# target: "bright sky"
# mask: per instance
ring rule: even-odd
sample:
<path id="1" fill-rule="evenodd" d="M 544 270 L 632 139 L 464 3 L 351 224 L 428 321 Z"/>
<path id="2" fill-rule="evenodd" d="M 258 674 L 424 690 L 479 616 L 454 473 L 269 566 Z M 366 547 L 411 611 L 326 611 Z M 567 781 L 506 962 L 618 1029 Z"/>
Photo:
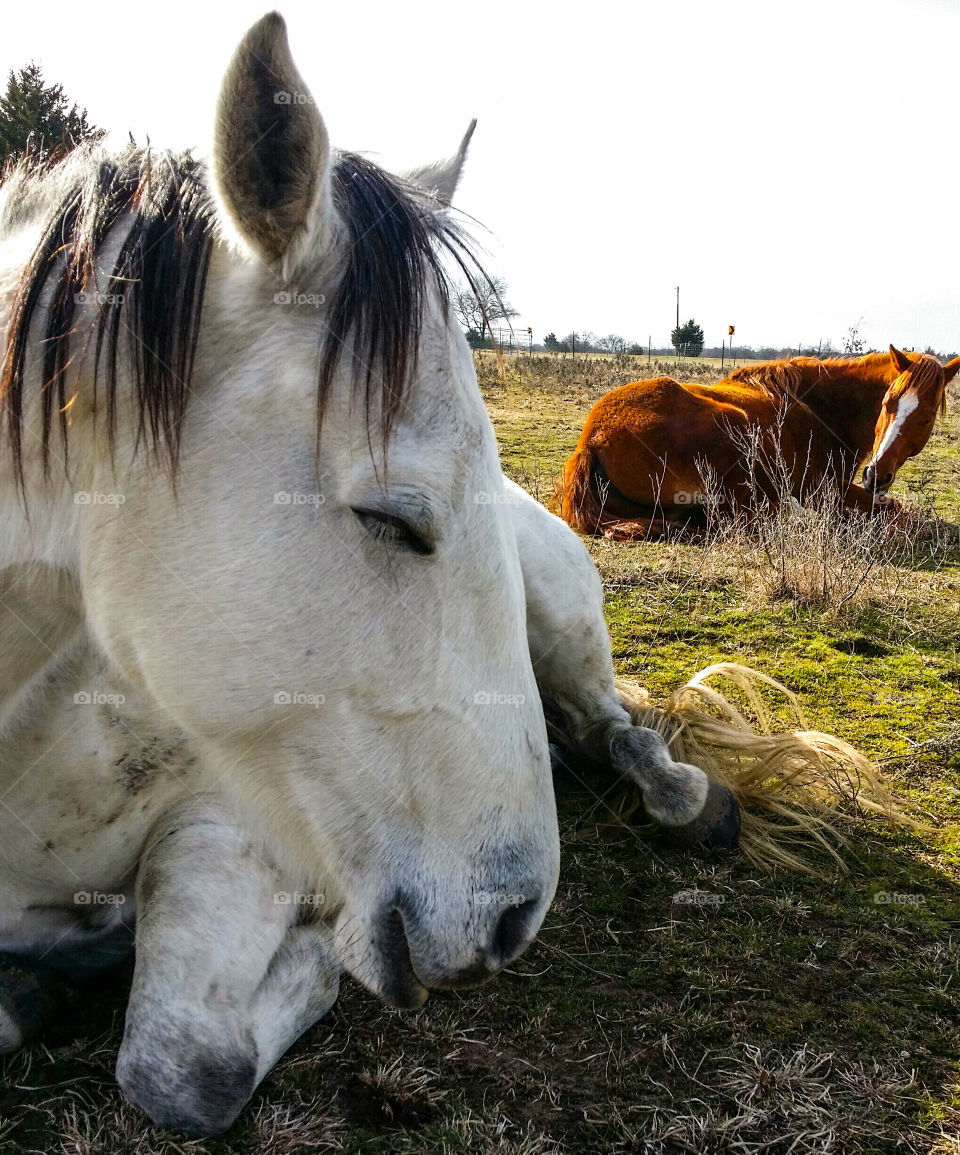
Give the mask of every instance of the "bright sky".
<path id="1" fill-rule="evenodd" d="M 736 323 L 738 343 L 780 345 L 831 339 L 838 348 L 848 327 L 859 321 L 866 342 L 960 350 L 960 127 L 956 54 L 960 39 L 960 0 L 660 0 L 656 3 L 517 3 L 498 7 L 433 0 L 336 5 L 294 0 L 283 5 L 294 55 L 337 146 L 371 153 L 389 167 L 412 166 L 452 152 L 471 117 L 480 119 L 457 204 L 490 229 L 488 266 L 508 279 L 509 298 L 535 333 L 593 330 L 666 345 L 675 317 L 675 285 L 680 285 L 681 320 L 695 316 L 713 345 Z M 34 58 L 100 126 L 161 144 L 208 146 L 217 89 L 226 61 L 245 28 L 266 10 L 263 0 L 225 6 L 169 0 L 159 7 L 47 1 L 7 6 L 0 48 L 0 75 Z"/>

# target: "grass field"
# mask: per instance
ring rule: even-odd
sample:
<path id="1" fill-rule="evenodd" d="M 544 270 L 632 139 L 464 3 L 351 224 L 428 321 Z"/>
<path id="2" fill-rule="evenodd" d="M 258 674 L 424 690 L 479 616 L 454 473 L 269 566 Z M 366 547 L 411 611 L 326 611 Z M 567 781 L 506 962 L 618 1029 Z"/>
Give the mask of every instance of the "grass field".
<path id="1" fill-rule="evenodd" d="M 563 857 L 559 892 L 539 940 L 509 971 L 478 992 L 433 995 L 424 1010 L 410 1016 L 386 1011 L 348 980 L 335 1010 L 279 1064 L 232 1132 L 217 1141 L 188 1143 L 152 1130 L 121 1100 L 112 1076 L 128 974 L 108 977 L 38 1046 L 6 1062 L 0 1100 L 0 1151 L 124 1152 L 498 1152 L 522 1154 L 626 1152 L 893 1152 L 960 1154 L 960 550 L 946 542 L 918 556 L 915 566 L 886 566 L 845 607 L 767 595 L 761 561 L 692 546 L 590 543 L 607 587 L 606 609 L 618 671 L 637 676 L 660 701 L 700 667 L 727 657 L 759 667 L 798 691 L 813 725 L 838 733 L 880 761 L 889 779 L 931 825 L 920 835 L 865 821 L 844 851 L 850 873 L 819 878 L 758 872 L 735 854 L 682 852 L 665 847 L 649 829 L 619 824 L 604 797 L 609 784 L 583 773 L 558 780 Z M 499 378 L 490 357 L 479 356 L 480 377 L 508 474 L 545 499 L 592 403 L 606 388 L 646 373 L 646 359 L 519 359 Z M 950 526 L 960 521 L 960 414 L 955 403 L 924 454 L 905 471 L 897 489 L 924 498 Z M 702 894 L 695 904 L 674 897 L 693 888 Z"/>

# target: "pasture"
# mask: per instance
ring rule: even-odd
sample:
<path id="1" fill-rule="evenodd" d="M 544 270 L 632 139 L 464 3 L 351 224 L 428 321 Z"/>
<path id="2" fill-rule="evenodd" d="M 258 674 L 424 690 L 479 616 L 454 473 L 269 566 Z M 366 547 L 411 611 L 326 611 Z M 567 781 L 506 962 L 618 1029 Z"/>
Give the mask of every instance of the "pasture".
<path id="1" fill-rule="evenodd" d="M 777 559 L 737 542 L 708 550 L 692 545 L 590 543 L 606 586 L 606 610 L 618 672 L 638 679 L 659 702 L 701 667 L 725 658 L 756 666 L 798 692 L 812 725 L 839 734 L 879 761 L 889 779 L 930 824 L 919 834 L 867 821 L 851 832 L 844 876 L 814 857 L 825 877 L 759 873 L 736 855 L 667 849 L 648 829 L 620 821 L 609 782 L 576 765 L 558 779 L 563 860 L 556 899 L 535 946 L 487 987 L 467 993 L 434 993 L 423 1010 L 401 1017 L 345 979 L 337 1007 L 279 1063 L 233 1129 L 221 1139 L 188 1142 L 153 1129 L 121 1097 L 113 1076 L 129 972 L 110 974 L 38 1045 L 3 1062 L 0 1098 L 0 1152 L 289 1153 L 302 1151 L 572 1153 L 639 1152 L 960 1152 L 960 545 L 960 408 L 955 399 L 924 454 L 905 469 L 895 489 L 940 515 L 938 535 L 862 572 L 845 557 L 815 559 L 809 571 L 795 565 L 787 586 L 770 576 Z M 651 373 L 644 358 L 510 358 L 503 378 L 488 355 L 477 354 L 479 376 L 508 475 L 545 500 L 595 398 L 613 386 Z M 846 584 L 834 598 L 816 583 L 833 566 Z M 701 381 L 720 377 L 714 366 L 692 362 L 686 368 Z"/>

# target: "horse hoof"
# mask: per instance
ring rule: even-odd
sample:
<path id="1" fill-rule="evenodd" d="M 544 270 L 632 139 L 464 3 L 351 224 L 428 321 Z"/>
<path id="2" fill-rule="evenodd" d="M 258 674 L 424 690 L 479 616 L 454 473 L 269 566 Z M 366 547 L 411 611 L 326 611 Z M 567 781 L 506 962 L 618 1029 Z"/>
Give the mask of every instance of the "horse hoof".
<path id="1" fill-rule="evenodd" d="M 231 1126 L 251 1097 L 257 1085 L 255 1058 L 250 1054 L 206 1054 L 198 1047 L 192 1055 L 182 1045 L 174 1056 L 161 1052 L 140 1054 L 123 1042 L 118 1056 L 116 1075 L 122 1094 L 127 1101 L 144 1112 L 156 1126 L 180 1132 L 190 1137 L 209 1137 L 221 1134 Z"/>
<path id="2" fill-rule="evenodd" d="M 62 977 L 53 972 L 41 962 L 25 956 L 0 953 L 0 1054 L 12 1053 L 41 1033 L 44 1027 L 61 1013 L 71 994 L 70 989 Z"/>
<path id="3" fill-rule="evenodd" d="M 701 845 L 729 849 L 736 847 L 741 827 L 741 817 L 739 805 L 729 789 L 711 780 L 704 806 L 697 818 L 687 825 L 662 829 L 664 834 L 671 843 L 679 847 L 691 847 Z"/>
<path id="4" fill-rule="evenodd" d="M 0 1006 L 0 1055 L 11 1054 L 19 1050 L 25 1041 L 24 1033 L 20 1025 L 11 1013 Z"/>

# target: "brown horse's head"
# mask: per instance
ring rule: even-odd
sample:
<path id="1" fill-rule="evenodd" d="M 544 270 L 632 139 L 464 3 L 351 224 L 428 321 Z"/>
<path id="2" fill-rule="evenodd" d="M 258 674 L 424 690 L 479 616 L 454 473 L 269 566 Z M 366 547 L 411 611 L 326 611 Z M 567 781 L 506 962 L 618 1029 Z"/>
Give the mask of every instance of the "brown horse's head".
<path id="1" fill-rule="evenodd" d="M 903 352 L 890 345 L 890 354 L 897 376 L 885 394 L 875 429 L 875 441 L 870 459 L 863 472 L 863 486 L 875 494 L 883 494 L 888 490 L 904 462 L 921 451 L 930 437 L 938 412 L 944 411 L 946 402 L 946 386 L 960 368 L 960 356 L 943 367 L 934 356 Z"/>

